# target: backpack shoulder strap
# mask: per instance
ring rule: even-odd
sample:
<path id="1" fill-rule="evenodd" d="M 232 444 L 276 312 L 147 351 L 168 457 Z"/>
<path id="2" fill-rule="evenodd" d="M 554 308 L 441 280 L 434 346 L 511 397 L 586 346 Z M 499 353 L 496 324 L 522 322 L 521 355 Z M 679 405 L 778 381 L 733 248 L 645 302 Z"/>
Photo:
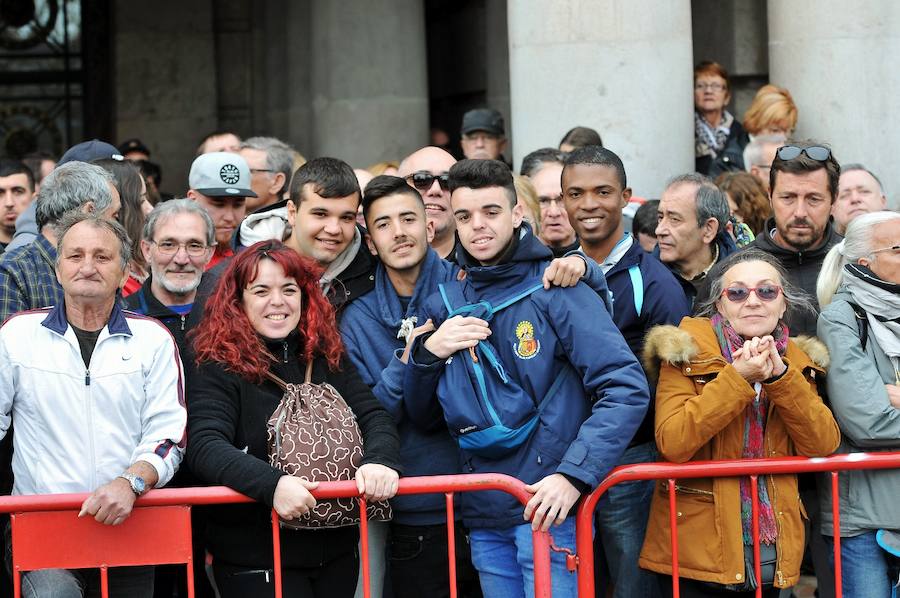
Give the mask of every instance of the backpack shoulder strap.
<path id="1" fill-rule="evenodd" d="M 641 316 L 643 302 L 644 298 L 643 279 L 639 264 L 634 264 L 627 269 L 630 277 L 633 289 L 633 297 L 635 310 L 638 317 Z"/>
<path id="2" fill-rule="evenodd" d="M 868 326 L 869 326 L 867 314 L 860 306 L 854 303 L 849 303 L 855 314 L 857 321 L 858 331 L 863 352 L 866 349 L 868 337 Z"/>
<path id="3" fill-rule="evenodd" d="M 528 297 L 539 290 L 543 289 L 543 282 L 538 282 L 519 290 L 509 297 L 503 300 L 496 305 L 492 305 L 492 312 L 495 313 L 500 311 Z"/>

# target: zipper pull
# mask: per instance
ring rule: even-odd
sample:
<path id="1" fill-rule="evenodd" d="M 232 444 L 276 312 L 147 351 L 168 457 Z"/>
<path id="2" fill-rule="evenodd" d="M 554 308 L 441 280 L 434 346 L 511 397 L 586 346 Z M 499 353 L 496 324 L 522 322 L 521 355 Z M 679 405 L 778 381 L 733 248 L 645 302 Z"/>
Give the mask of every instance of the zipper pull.
<path id="1" fill-rule="evenodd" d="M 185 329 L 186 316 L 185 315 L 181 315 L 181 331 L 184 331 Z"/>
<path id="2" fill-rule="evenodd" d="M 90 374 L 89 370 L 86 369 L 85 374 L 85 384 L 86 386 L 90 386 Z"/>
<path id="3" fill-rule="evenodd" d="M 283 346 L 284 356 L 283 361 L 284 363 L 288 363 L 288 345 L 287 341 L 283 341 Z"/>

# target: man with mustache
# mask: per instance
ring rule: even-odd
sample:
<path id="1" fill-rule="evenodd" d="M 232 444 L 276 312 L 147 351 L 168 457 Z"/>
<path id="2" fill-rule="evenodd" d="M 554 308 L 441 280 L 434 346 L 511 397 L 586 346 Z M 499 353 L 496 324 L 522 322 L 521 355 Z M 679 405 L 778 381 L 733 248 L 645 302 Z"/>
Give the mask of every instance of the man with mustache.
<path id="1" fill-rule="evenodd" d="M 160 203 L 147 217 L 142 234 L 141 249 L 152 273 L 139 290 L 126 299 L 127 307 L 132 311 L 155 318 L 164 324 L 172 334 L 181 353 L 185 354 L 185 336 L 188 329 L 188 319 L 201 278 L 215 246 L 215 227 L 207 211 L 195 201 L 188 199 L 178 199 Z"/>
<path id="2" fill-rule="evenodd" d="M 779 259 L 787 271 L 789 281 L 815 298 L 817 277 L 828 250 L 842 239 L 830 222 L 832 207 L 837 196 L 841 170 L 829 147 L 813 141 L 804 141 L 782 146 L 777 150 L 770 173 L 770 201 L 774 217 L 767 221 L 765 230 L 751 245 L 773 255 Z M 789 309 L 785 319 L 792 335 L 816 335 L 816 314 L 795 312 Z"/>

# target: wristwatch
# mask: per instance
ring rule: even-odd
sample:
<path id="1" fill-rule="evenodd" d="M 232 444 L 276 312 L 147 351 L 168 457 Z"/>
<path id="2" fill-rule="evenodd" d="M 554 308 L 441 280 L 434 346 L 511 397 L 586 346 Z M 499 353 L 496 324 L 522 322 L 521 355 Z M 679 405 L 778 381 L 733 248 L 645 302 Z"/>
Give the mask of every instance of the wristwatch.
<path id="1" fill-rule="evenodd" d="M 143 478 L 127 471 L 116 477 L 127 480 L 129 482 L 131 489 L 138 497 L 142 495 L 146 488 L 146 484 Z"/>

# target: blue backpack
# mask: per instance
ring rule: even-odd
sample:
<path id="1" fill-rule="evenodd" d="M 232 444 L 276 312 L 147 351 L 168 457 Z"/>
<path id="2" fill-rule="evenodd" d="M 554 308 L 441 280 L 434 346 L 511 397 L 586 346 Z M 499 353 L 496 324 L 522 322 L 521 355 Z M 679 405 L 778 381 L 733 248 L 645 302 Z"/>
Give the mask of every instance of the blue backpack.
<path id="1" fill-rule="evenodd" d="M 439 383 L 439 397 L 449 397 L 441 403 L 450 432 L 462 449 L 479 456 L 490 458 L 499 458 L 513 451 L 526 442 L 538 425 L 540 413 L 547 399 L 556 393 L 568 368 L 562 368 L 543 399 L 539 402 L 525 392 L 514 380 L 510 379 L 490 342 L 481 340 L 475 348 L 458 352 L 450 357 Z M 439 290 L 449 318 L 457 315 L 476 317 L 490 322 L 496 313 L 528 297 L 543 287 L 542 283 L 529 280 L 515 288 L 507 298 L 494 305 L 487 301 L 468 304 L 459 285 L 439 285 Z"/>

